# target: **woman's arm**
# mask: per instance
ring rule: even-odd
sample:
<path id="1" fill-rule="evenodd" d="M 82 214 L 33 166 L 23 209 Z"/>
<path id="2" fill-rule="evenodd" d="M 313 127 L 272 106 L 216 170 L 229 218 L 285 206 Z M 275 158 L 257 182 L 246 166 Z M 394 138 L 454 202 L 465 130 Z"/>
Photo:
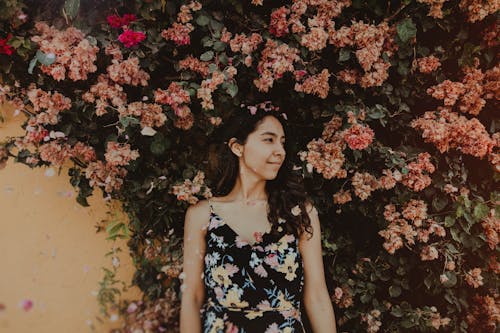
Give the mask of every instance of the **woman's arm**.
<path id="1" fill-rule="evenodd" d="M 180 331 L 182 333 L 197 333 L 201 332 L 200 310 L 204 300 L 205 292 L 203 280 L 202 281 L 203 264 L 205 249 L 204 228 L 208 222 L 208 210 L 206 206 L 202 201 L 197 204 L 189 207 L 186 213 L 185 218 L 183 250 L 183 270 L 182 274 L 183 282 L 181 289 Z"/>
<path id="2" fill-rule="evenodd" d="M 336 329 L 335 316 L 325 280 L 322 255 L 321 240 L 321 232 L 319 219 L 317 209 L 313 206 L 309 204 L 306 208 L 311 220 L 311 225 L 313 229 L 313 235 L 309 240 L 310 234 L 304 232 L 299 241 L 299 246 L 304 265 L 304 306 L 311 324 L 314 333 L 337 333 Z"/>

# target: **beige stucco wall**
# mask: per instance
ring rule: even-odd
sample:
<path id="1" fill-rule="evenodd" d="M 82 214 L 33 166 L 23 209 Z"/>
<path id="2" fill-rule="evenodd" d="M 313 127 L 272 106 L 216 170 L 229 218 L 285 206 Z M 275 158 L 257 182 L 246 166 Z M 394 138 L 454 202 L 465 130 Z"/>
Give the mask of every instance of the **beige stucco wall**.
<path id="1" fill-rule="evenodd" d="M 59 174 L 52 175 L 45 169 L 32 169 L 22 164 L 11 161 L 0 172 L 0 332 L 18 333 L 35 332 L 39 333 L 70 332 L 108 332 L 111 327 L 118 327 L 121 323 L 121 318 L 106 318 L 104 325 L 95 318 L 99 315 L 99 307 L 96 296 L 103 273 L 101 267 L 112 268 L 112 258 L 104 255 L 115 247 L 123 249 L 117 255 L 120 261 L 118 269 L 118 277 L 128 285 L 131 280 L 134 270 L 124 239 L 117 241 L 105 240 L 106 232 L 96 233 L 95 225 L 106 218 L 107 207 L 100 194 L 96 191 L 89 201 L 90 207 L 82 207 L 75 200 L 76 192 L 70 184 L 66 168 Z M 2 109 L 2 113 L 6 121 L 0 124 L 0 141 L 7 137 L 24 133 L 20 126 L 23 120 L 22 114 L 14 118 L 12 110 Z M 124 294 L 124 298 L 133 299 L 141 298 L 138 289 L 134 287 Z M 34 305 L 27 311 L 21 307 L 21 302 L 26 299 L 31 300 Z"/>

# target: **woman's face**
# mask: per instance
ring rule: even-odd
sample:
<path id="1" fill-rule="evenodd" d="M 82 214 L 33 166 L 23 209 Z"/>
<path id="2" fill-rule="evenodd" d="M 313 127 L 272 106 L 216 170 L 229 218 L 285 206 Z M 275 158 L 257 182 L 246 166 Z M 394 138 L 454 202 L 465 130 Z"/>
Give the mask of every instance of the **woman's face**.
<path id="1" fill-rule="evenodd" d="M 250 133 L 245 144 L 241 147 L 243 148 L 242 153 L 239 158 L 241 166 L 250 170 L 261 178 L 268 180 L 274 179 L 277 175 L 280 168 L 285 158 L 286 153 L 284 147 L 285 136 L 283 128 L 280 122 L 274 116 L 265 116 L 254 132 Z"/>

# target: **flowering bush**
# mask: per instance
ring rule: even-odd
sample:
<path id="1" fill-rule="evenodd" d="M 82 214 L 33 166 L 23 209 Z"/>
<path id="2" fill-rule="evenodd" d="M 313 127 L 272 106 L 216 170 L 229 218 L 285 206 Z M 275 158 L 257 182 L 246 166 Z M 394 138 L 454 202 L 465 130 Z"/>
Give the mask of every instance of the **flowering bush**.
<path id="1" fill-rule="evenodd" d="M 57 8 L 41 8 L 32 0 L 13 0 L 0 4 L 0 68 L 1 72 L 0 103 L 10 103 L 27 117 L 24 136 L 10 138 L 0 145 L 0 168 L 8 157 L 32 167 L 70 165 L 71 184 L 79 189 L 78 202 L 87 206 L 86 198 L 96 189 L 101 189 L 104 197 L 122 200 L 130 218 L 130 250 L 137 268 L 133 281 L 144 293 L 144 300 L 118 304 L 126 321 L 120 332 L 177 331 L 184 213 L 188 205 L 217 194 L 210 191 L 216 181 L 206 167 L 213 132 L 244 104 L 253 113 L 257 107 L 283 110 L 294 133 L 291 157 L 315 202 L 322 223 L 325 270 L 340 332 L 496 332 L 499 322 L 498 265 L 500 141 L 497 115 L 500 87 L 497 22 L 500 2 L 472 0 L 363 2 L 346 0 L 295 0 L 277 5 L 266 0 L 202 2 L 188 0 L 119 2 L 112 8 L 105 2 L 56 1 L 49 3 Z"/>

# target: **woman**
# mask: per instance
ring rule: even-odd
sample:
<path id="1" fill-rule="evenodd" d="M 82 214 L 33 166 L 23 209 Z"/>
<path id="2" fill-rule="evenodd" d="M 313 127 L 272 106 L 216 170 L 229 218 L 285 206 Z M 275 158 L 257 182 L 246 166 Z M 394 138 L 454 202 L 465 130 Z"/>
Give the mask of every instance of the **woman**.
<path id="1" fill-rule="evenodd" d="M 322 256 L 320 224 L 317 211 L 307 198 L 301 182 L 301 176 L 294 174 L 287 153 L 285 138 L 286 123 L 281 114 L 275 111 L 253 110 L 244 109 L 224 127 L 224 147 L 217 154 L 221 170 L 214 194 L 221 196 L 201 201 L 189 207 L 185 217 L 183 278 L 180 321 L 180 333 L 272 333 L 305 333 L 299 306 L 303 303 L 314 333 L 329 333 L 336 332 L 334 313 L 325 281 Z"/>

